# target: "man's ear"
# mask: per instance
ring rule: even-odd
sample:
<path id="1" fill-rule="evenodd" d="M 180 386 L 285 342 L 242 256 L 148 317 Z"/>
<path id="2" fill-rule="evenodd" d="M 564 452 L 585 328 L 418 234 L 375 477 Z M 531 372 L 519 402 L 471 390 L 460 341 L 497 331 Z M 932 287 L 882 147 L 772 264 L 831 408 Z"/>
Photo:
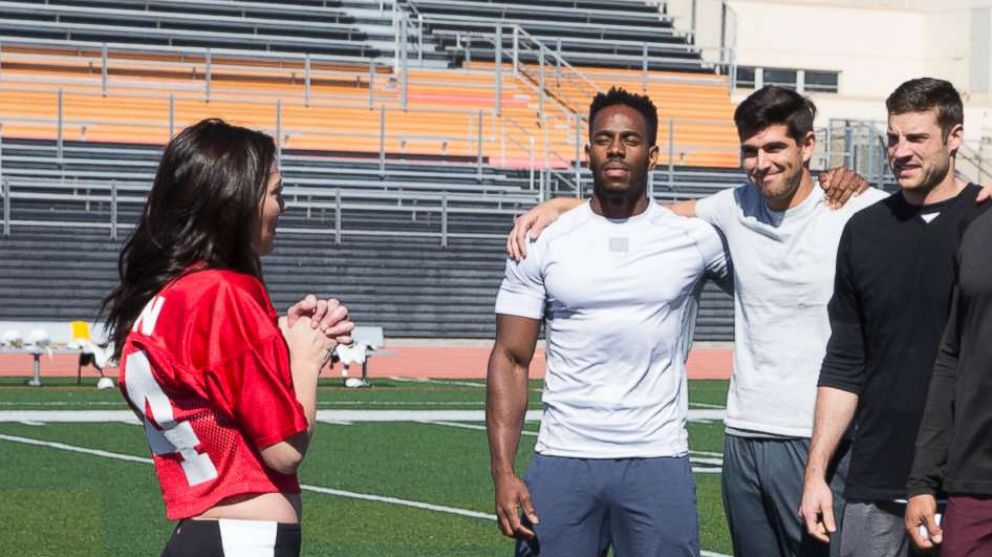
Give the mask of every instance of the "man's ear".
<path id="1" fill-rule="evenodd" d="M 956 124 L 947 135 L 945 142 L 950 152 L 951 157 L 955 155 L 963 143 L 963 125 L 959 124 Z"/>
<path id="2" fill-rule="evenodd" d="M 648 170 L 653 171 L 656 167 L 658 163 L 659 149 L 658 145 L 652 145 L 649 149 L 649 163 Z"/>
<path id="3" fill-rule="evenodd" d="M 809 163 L 814 153 L 816 146 L 816 135 L 814 131 L 809 131 L 804 137 L 800 146 L 802 153 L 802 159 L 804 163 Z"/>

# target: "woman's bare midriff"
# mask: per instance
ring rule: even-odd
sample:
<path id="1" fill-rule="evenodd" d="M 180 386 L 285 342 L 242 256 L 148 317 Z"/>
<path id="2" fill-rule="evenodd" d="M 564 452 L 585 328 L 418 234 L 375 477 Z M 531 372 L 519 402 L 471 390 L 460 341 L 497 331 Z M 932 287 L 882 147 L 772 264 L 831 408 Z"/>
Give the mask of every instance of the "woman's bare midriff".
<path id="1" fill-rule="evenodd" d="M 226 499 L 193 519 L 197 520 L 236 519 L 247 520 L 264 520 L 282 523 L 296 524 L 300 522 L 301 512 L 301 500 L 299 494 L 276 493 L 266 493 L 262 494 L 246 494 Z"/>

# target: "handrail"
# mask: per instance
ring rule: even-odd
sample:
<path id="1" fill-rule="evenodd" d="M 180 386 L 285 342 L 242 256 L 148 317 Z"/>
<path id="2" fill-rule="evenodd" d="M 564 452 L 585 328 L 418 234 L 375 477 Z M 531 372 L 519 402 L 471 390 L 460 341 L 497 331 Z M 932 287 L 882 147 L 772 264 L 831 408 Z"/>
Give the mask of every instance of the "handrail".
<path id="1" fill-rule="evenodd" d="M 191 46 L 142 44 L 108 41 L 90 41 L 17 37 L 0 35 L 0 44 L 7 45 L 12 44 L 16 45 L 35 46 L 42 45 L 56 47 L 86 48 L 99 49 L 104 46 L 111 50 L 144 53 L 179 54 L 177 55 L 194 54 L 204 56 L 208 51 L 217 56 L 231 56 L 244 59 L 270 59 L 276 61 L 298 60 L 302 64 L 308 56 L 312 61 L 333 63 L 350 62 L 360 65 L 367 65 L 370 59 L 366 57 L 341 55 L 332 55 L 316 53 L 308 54 L 293 51 L 237 49 L 221 47 L 199 47 Z"/>
<path id="2" fill-rule="evenodd" d="M 501 237 L 503 234 L 493 234 L 451 231 L 448 224 L 450 215 L 494 216 L 502 219 L 518 213 L 522 206 L 529 206 L 541 201 L 537 194 L 502 195 L 493 197 L 453 194 L 445 192 L 427 193 L 364 191 L 335 188 L 310 188 L 288 187 L 286 196 L 298 198 L 291 204 L 290 209 L 302 214 L 287 213 L 279 230 L 286 232 L 332 235 L 339 243 L 342 235 L 378 235 L 439 237 L 443 248 L 449 237 Z M 2 216 L 5 235 L 9 235 L 11 227 L 57 226 L 71 228 L 92 228 L 109 230 L 112 239 L 117 239 L 117 230 L 134 228 L 133 222 L 120 222 L 118 206 L 123 203 L 133 206 L 143 204 L 145 196 L 122 196 L 118 194 L 116 183 L 94 185 L 93 189 L 102 193 L 72 194 L 45 193 L 13 190 L 13 186 L 43 188 L 58 187 L 45 180 L 12 180 L 3 177 L 0 181 L 0 194 L 3 198 L 4 211 Z M 440 215 L 440 231 L 423 231 L 424 226 L 414 218 L 408 228 L 382 229 L 342 229 L 342 219 L 336 217 L 334 227 L 322 226 L 318 220 L 314 225 L 303 228 L 294 227 L 291 223 L 310 221 L 311 210 L 330 209 L 339 215 L 344 211 L 404 212 L 413 215 L 431 213 Z M 77 216 L 86 216 L 89 220 L 59 218 L 54 215 L 43 214 L 42 218 L 16 218 L 9 209 L 11 199 L 83 204 Z M 88 209 L 91 203 L 108 204 L 104 213 Z M 123 215 L 133 217 L 137 214 L 132 211 Z M 463 207 L 456 203 L 467 203 Z"/>

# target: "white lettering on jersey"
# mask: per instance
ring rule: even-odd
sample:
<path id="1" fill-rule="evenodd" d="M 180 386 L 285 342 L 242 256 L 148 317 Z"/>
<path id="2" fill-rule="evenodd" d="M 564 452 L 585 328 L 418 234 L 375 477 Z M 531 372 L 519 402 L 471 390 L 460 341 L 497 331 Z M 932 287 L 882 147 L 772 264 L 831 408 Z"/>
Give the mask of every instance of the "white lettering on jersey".
<path id="1" fill-rule="evenodd" d="M 125 382 L 127 394 L 133 405 L 141 411 L 150 448 L 157 455 L 179 453 L 182 458 L 181 465 L 190 487 L 216 478 L 218 474 L 214 464 L 208 454 L 198 452 L 196 448 L 201 443 L 189 422 L 175 420 L 172 403 L 155 379 L 145 352 L 139 350 L 130 354 L 125 363 Z M 161 307 L 160 301 L 151 321 L 151 325 L 145 334 L 150 334 Z"/>
<path id="2" fill-rule="evenodd" d="M 140 329 L 141 334 L 148 336 L 152 336 L 156 324 L 165 302 L 165 298 L 161 296 L 157 296 L 152 298 L 144 308 L 132 328 L 132 332 L 136 332 Z"/>

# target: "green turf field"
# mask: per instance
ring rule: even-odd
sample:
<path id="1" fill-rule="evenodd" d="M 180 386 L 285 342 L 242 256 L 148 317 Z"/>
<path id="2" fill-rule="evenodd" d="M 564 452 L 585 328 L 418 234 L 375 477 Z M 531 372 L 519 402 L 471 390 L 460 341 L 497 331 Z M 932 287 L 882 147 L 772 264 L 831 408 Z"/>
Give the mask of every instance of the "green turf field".
<path id="1" fill-rule="evenodd" d="M 319 423 L 316 437 L 300 474 L 304 492 L 304 556 L 509 556 L 513 543 L 500 535 L 491 516 L 493 511 L 487 444 L 482 420 L 471 418 L 485 407 L 482 381 L 412 381 L 378 380 L 372 389 L 346 389 L 329 380 L 319 391 L 319 409 L 332 421 Z M 69 423 L 54 421 L 52 411 L 115 412 L 127 409 L 117 391 L 96 391 L 91 380 L 77 388 L 74 380 L 47 379 L 44 388 L 27 388 L 20 378 L 0 378 L 0 416 L 13 411 L 47 412 L 43 414 L 18 414 L 23 421 L 0 421 L 0 556 L 37 557 L 157 556 L 170 532 L 141 427 L 103 419 L 81 424 L 72 412 Z M 702 549 L 709 555 L 731 553 L 720 500 L 718 467 L 722 452 L 723 428 L 719 420 L 690 421 L 691 456 L 696 474 Z M 690 408 L 713 411 L 725 406 L 726 381 L 690 381 Z M 538 423 L 527 422 L 518 460 L 521 475 L 532 452 Z M 533 382 L 530 409 L 540 410 L 540 382 Z M 423 415 L 423 411 L 461 412 L 456 415 Z M 393 421 L 367 421 L 370 416 Z"/>

